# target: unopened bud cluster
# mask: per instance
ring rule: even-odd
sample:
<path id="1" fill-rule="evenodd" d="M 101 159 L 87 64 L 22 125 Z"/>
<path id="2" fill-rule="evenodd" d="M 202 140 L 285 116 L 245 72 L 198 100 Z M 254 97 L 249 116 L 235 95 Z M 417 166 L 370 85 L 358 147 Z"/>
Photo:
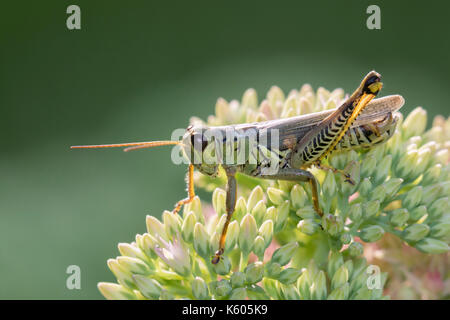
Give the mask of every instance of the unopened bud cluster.
<path id="1" fill-rule="evenodd" d="M 147 215 L 147 233 L 136 236 L 135 243 L 119 245 L 120 256 L 107 262 L 118 283 L 98 283 L 101 294 L 110 299 L 381 299 L 386 274 L 381 273 L 381 288 L 368 288 L 367 262 L 362 257 L 365 242 L 379 241 L 388 232 L 422 252 L 436 254 L 448 252 L 450 237 L 450 215 L 449 208 L 450 182 L 449 156 L 450 152 L 450 120 L 438 117 L 430 130 L 426 131 L 426 111 L 419 107 L 398 123 L 396 131 L 388 142 L 366 151 L 335 152 L 324 162 L 330 166 L 347 172 L 356 184 L 349 184 L 341 174 L 310 168 L 320 184 L 320 205 L 325 214 L 320 218 L 312 206 L 310 186 L 304 183 L 262 180 L 241 175 L 237 176 L 239 195 L 227 235 L 224 256 L 217 265 L 212 265 L 210 261 L 218 247 L 220 233 L 226 219 L 225 206 L 224 176 L 223 171 L 216 180 L 206 176 L 196 175 L 196 185 L 213 192 L 212 202 L 215 213 L 208 216 L 198 197 L 184 208 L 182 216 L 165 211 L 160 219 Z M 268 120 L 287 117 L 334 108 L 342 102 L 344 94 L 340 88 L 330 92 L 320 87 L 315 94 L 309 85 L 305 85 L 298 91 L 294 90 L 286 97 L 280 88 L 273 87 L 259 106 L 255 90 L 250 89 L 246 91 L 241 102 L 219 99 L 216 105 L 216 115 L 208 117 L 208 125 L 221 125 Z"/>

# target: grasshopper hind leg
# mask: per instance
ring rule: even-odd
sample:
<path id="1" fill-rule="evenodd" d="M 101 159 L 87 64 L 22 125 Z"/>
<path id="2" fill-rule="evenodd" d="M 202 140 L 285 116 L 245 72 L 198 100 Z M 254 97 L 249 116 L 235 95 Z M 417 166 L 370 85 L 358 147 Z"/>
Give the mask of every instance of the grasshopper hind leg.
<path id="1" fill-rule="evenodd" d="M 354 161 L 350 162 L 348 166 L 343 170 L 338 169 L 331 166 L 326 165 L 320 162 L 316 162 L 315 165 L 318 168 L 322 170 L 332 171 L 332 172 L 336 174 L 336 173 L 341 174 L 344 178 L 344 182 L 347 182 L 354 186 L 356 183 L 354 179 L 353 179 L 348 171 L 349 171 L 349 167 L 354 165 Z"/>
<path id="2" fill-rule="evenodd" d="M 276 174 L 270 175 L 259 175 L 260 178 L 276 180 L 296 181 L 301 182 L 309 182 L 311 187 L 312 198 L 313 204 L 314 209 L 321 218 L 324 214 L 319 205 L 318 190 L 318 184 L 316 179 L 312 173 L 306 170 L 291 168 L 284 168 L 279 170 Z"/>

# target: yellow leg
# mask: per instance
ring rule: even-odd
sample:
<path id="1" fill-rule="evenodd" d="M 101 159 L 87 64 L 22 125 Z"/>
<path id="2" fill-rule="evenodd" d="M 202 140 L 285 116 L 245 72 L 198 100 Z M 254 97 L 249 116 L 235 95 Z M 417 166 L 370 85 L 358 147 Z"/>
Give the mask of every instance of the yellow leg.
<path id="1" fill-rule="evenodd" d="M 180 210 L 182 206 L 191 202 L 192 202 L 195 196 L 194 187 L 193 175 L 194 171 L 194 167 L 191 163 L 188 170 L 187 181 L 188 197 L 184 199 L 177 202 L 173 211 L 171 211 L 175 214 L 177 214 Z"/>

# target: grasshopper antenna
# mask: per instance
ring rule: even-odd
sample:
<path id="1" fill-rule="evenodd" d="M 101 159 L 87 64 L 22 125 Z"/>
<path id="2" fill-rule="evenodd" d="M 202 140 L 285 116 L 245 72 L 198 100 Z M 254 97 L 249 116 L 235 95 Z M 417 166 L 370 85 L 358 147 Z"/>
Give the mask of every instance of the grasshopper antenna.
<path id="1" fill-rule="evenodd" d="M 139 142 L 129 143 L 113 144 L 91 145 L 87 145 L 71 146 L 70 149 L 87 149 L 104 148 L 125 147 L 124 152 L 126 152 L 141 149 L 154 147 L 158 146 L 173 145 L 182 145 L 182 141 L 151 141 L 149 142 Z"/>

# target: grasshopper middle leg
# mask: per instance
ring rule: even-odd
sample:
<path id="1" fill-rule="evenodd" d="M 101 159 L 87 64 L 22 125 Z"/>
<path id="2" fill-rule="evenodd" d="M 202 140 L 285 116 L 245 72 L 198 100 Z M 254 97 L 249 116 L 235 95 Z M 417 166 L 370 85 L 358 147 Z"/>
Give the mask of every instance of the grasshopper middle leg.
<path id="1" fill-rule="evenodd" d="M 217 264 L 220 260 L 220 259 L 224 252 L 225 248 L 226 235 L 231 218 L 234 211 L 236 202 L 237 190 L 235 175 L 236 169 L 231 167 L 232 168 L 225 168 L 227 174 L 228 182 L 227 180 L 226 201 L 226 206 L 227 218 L 223 227 L 221 235 L 219 242 L 219 248 L 216 252 L 212 260 L 212 264 Z"/>

